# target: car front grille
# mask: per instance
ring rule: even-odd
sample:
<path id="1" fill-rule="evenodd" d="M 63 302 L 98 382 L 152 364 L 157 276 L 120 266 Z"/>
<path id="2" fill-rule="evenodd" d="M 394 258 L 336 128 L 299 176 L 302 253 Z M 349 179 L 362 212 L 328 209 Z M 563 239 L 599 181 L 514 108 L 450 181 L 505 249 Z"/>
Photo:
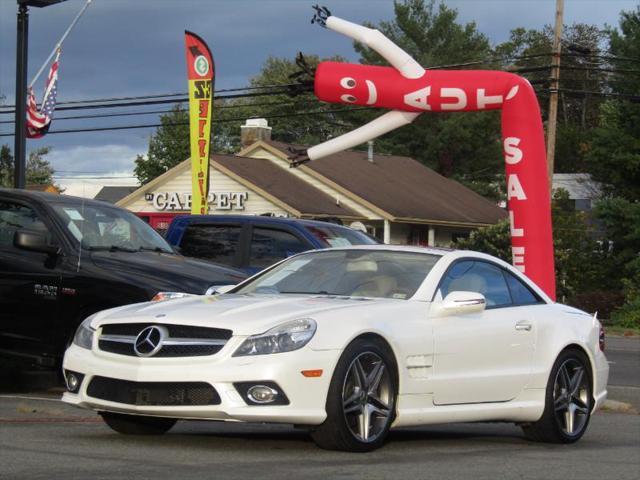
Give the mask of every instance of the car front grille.
<path id="1" fill-rule="evenodd" d="M 220 351 L 232 335 L 232 330 L 213 328 L 179 325 L 144 323 L 127 323 L 125 324 L 107 324 L 102 326 L 100 335 L 98 339 L 98 346 L 100 350 L 121 355 L 149 357 L 187 357 L 213 355 Z M 149 327 L 157 327 L 163 331 L 159 348 L 150 355 L 141 354 L 135 349 L 139 334 Z"/>
<path id="2" fill-rule="evenodd" d="M 105 377 L 97 376 L 92 379 L 87 388 L 87 396 L 108 401 L 139 406 L 192 406 L 215 405 L 220 404 L 220 398 L 213 386 L 204 382 L 137 382 Z"/>

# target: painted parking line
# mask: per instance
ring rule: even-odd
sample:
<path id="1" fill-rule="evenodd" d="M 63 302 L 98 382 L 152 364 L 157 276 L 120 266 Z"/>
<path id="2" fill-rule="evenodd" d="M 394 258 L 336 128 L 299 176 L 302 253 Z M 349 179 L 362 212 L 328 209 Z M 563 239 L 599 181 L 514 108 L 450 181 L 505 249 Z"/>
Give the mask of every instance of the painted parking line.
<path id="1" fill-rule="evenodd" d="M 59 398 L 42 397 L 23 395 L 18 395 L 0 394 L 0 399 L 4 398 L 9 399 L 35 400 L 40 401 L 57 402 L 61 402 L 61 399 Z"/>
<path id="2" fill-rule="evenodd" d="M 83 423 L 88 424 L 103 423 L 101 418 L 97 417 L 96 418 L 90 417 L 54 417 L 32 418 L 16 418 L 0 417 L 0 424 L 44 424 L 67 423 Z"/>

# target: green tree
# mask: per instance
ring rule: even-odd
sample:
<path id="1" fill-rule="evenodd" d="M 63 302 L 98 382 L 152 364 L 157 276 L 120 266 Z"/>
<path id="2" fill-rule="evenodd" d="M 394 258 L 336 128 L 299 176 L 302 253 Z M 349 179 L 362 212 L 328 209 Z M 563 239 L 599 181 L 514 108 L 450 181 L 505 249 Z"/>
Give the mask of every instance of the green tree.
<path id="1" fill-rule="evenodd" d="M 454 247 L 460 249 L 478 251 L 495 256 L 509 263 L 512 261 L 511 254 L 511 241 L 509 220 L 506 219 L 493 225 L 473 231 L 467 239 L 463 238 L 459 239 L 455 242 Z"/>
<path id="2" fill-rule="evenodd" d="M 594 132 L 594 136 L 588 158 L 590 171 L 594 179 L 602 183 L 606 194 L 611 197 L 620 197 L 632 202 L 640 200 L 640 104 L 620 98 L 606 101 L 602 106 L 600 112 L 600 125 Z M 640 7 L 634 11 L 622 12 L 620 19 L 620 30 L 611 28 L 607 31 L 610 39 L 609 53 L 616 58 L 640 58 Z M 613 93 L 637 95 L 640 90 L 640 74 L 628 72 L 617 76 L 610 86 Z"/>
<path id="3" fill-rule="evenodd" d="M 605 230 L 606 238 L 610 243 L 613 254 L 612 263 L 616 274 L 611 278 L 626 294 L 626 303 L 616 317 L 627 326 L 640 327 L 640 105 L 622 98 L 607 101 L 601 108 L 601 124 L 594 131 L 591 150 L 588 155 L 591 173 L 594 179 L 602 183 L 605 197 L 598 205 L 596 213 Z M 640 58 L 640 5 L 635 10 L 621 13 L 619 30 L 611 28 L 608 32 L 610 40 L 610 54 L 617 58 Z M 632 72 L 617 77 L 610 87 L 614 93 L 637 95 L 640 90 L 640 76 Z"/>
<path id="4" fill-rule="evenodd" d="M 602 102 L 602 96 L 576 93 L 577 91 L 602 92 L 606 91 L 609 75 L 602 68 L 609 68 L 607 61 L 597 54 L 601 45 L 606 39 L 606 34 L 595 25 L 578 23 L 563 27 L 562 49 L 564 54 L 561 61 L 560 85 L 555 163 L 555 172 L 572 173 L 584 172 L 587 166 L 585 157 L 589 149 L 592 129 L 599 124 L 599 108 Z M 543 117 L 547 118 L 548 104 L 548 80 L 553 38 L 553 28 L 548 25 L 540 30 L 527 30 L 523 28 L 517 28 L 511 31 L 510 39 L 496 47 L 496 54 L 502 58 L 504 67 L 525 75 L 538 90 L 538 96 Z"/>
<path id="5" fill-rule="evenodd" d="M 8 188 L 13 186 L 14 180 L 14 159 L 9 146 L 5 144 L 0 147 L 0 187 L 4 187 Z"/>
<path id="6" fill-rule="evenodd" d="M 26 164 L 26 184 L 54 185 L 54 181 L 53 176 L 55 172 L 49 161 L 44 158 L 51 150 L 51 147 L 42 147 L 30 152 Z M 4 144 L 0 149 L 0 187 L 13 187 L 14 183 L 14 158 L 8 145 Z"/>
<path id="7" fill-rule="evenodd" d="M 135 161 L 134 173 L 142 184 L 147 183 L 190 157 L 189 132 L 189 115 L 187 110 L 178 105 L 168 113 L 160 116 L 161 125 L 150 138 L 147 156 L 138 155 Z"/>
<path id="8" fill-rule="evenodd" d="M 495 198 L 500 196 L 503 175 L 499 112 L 485 112 L 424 114 L 411 124 L 388 134 L 376 141 L 376 150 L 411 156 L 446 176 L 455 178 L 480 193 Z M 407 52 L 426 68 L 468 62 L 479 62 L 474 68 L 488 67 L 491 63 L 492 51 L 488 38 L 478 31 L 475 23 L 460 24 L 457 19 L 457 11 L 433 0 L 407 0 L 394 3 L 395 19 L 370 26 L 378 29 Z M 361 63 L 387 65 L 386 61 L 374 51 L 356 42 L 354 47 L 361 57 Z M 359 125 L 381 114 L 364 112 L 359 115 Z"/>
<path id="9" fill-rule="evenodd" d="M 230 150 L 237 153 L 240 146 L 240 127 L 246 118 L 267 118 L 272 129 L 273 140 L 302 145 L 313 145 L 324 141 L 343 132 L 346 126 L 341 123 L 343 116 L 323 112 L 348 108 L 340 105 L 319 103 L 310 91 L 296 95 L 283 94 L 235 99 L 220 105 L 214 112 L 215 119 L 219 122 L 216 126 L 216 140 L 221 139 L 218 151 Z M 250 80 L 251 87 L 265 87 L 294 83 L 289 76 L 301 70 L 295 61 L 286 58 L 268 57 L 261 69 L 260 73 Z M 321 60 L 317 55 L 304 55 L 305 60 L 310 68 L 315 68 Z M 339 56 L 323 60 L 344 61 Z M 295 115 L 298 113 L 317 112 L 317 114 L 303 115 Z M 352 125 L 347 125 L 348 130 Z"/>
<path id="10" fill-rule="evenodd" d="M 50 185 L 54 184 L 53 176 L 55 172 L 49 161 L 44 158 L 51 151 L 51 147 L 47 146 L 30 151 L 26 164 L 26 184 Z"/>
<path id="11" fill-rule="evenodd" d="M 557 286 L 556 293 L 559 301 L 581 304 L 579 296 L 585 292 L 602 291 L 602 282 L 609 270 L 609 254 L 596 239 L 588 217 L 584 212 L 575 211 L 566 191 L 560 190 L 555 192 L 552 208 L 554 247 Z M 509 222 L 505 220 L 495 225 L 474 231 L 468 239 L 457 240 L 455 248 L 481 251 L 498 257 L 511 263 L 511 250 Z"/>

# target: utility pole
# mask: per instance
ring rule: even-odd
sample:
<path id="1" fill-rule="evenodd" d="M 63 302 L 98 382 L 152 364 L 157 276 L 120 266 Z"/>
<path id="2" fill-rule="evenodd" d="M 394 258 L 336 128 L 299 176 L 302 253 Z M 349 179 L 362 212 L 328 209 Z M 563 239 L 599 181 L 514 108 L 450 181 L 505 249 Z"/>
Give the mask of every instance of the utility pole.
<path id="1" fill-rule="evenodd" d="M 557 117 L 558 95 L 560 70 L 561 56 L 561 42 L 563 23 L 564 0 L 556 0 L 556 12 L 554 38 L 553 42 L 552 63 L 550 83 L 550 95 L 547 128 L 547 160 L 549 189 L 552 193 L 552 186 L 554 170 L 554 164 L 557 123 Z"/>
<path id="2" fill-rule="evenodd" d="M 24 189 L 26 181 L 26 106 L 27 84 L 28 50 L 28 23 L 29 19 L 28 6 L 42 8 L 59 3 L 66 0 L 17 0 L 18 7 L 17 22 L 16 78 L 15 91 L 14 163 L 14 187 Z"/>
<path id="3" fill-rule="evenodd" d="M 16 77 L 15 92 L 15 112 L 14 153 L 14 188 L 25 189 L 26 167 L 26 107 L 28 40 L 28 23 L 29 19 L 27 3 L 18 2 L 17 27 Z"/>

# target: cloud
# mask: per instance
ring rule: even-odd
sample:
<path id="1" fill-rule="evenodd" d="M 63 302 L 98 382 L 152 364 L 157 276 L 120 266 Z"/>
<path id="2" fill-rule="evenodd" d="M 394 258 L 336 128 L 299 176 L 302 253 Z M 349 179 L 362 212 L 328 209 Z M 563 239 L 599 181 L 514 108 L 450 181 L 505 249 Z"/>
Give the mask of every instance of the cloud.
<path id="1" fill-rule="evenodd" d="M 108 185 L 113 186 L 138 185 L 137 179 L 133 176 L 132 169 L 136 155 L 145 153 L 146 147 L 134 147 L 125 145 L 109 144 L 94 146 L 81 146 L 69 148 L 55 149 L 46 157 L 50 162 L 56 172 L 54 176 L 55 183 L 64 189 L 65 194 L 89 198 L 93 198 L 103 186 Z"/>
<path id="2" fill-rule="evenodd" d="M 67 148 L 54 149 L 46 156 L 58 175 L 103 175 L 116 172 L 124 172 L 131 175 L 136 155 L 146 153 L 146 146 L 136 146 L 116 144 L 108 144 L 92 146 L 78 146 Z"/>
<path id="3" fill-rule="evenodd" d="M 115 172 L 110 174 L 108 179 L 101 178 L 101 179 L 84 178 L 80 179 L 74 178 L 62 178 L 56 179 L 56 184 L 64 189 L 64 194 L 69 195 L 87 198 L 94 198 L 104 185 L 115 186 L 138 186 L 137 180 L 131 177 L 131 174 L 126 172 Z"/>

